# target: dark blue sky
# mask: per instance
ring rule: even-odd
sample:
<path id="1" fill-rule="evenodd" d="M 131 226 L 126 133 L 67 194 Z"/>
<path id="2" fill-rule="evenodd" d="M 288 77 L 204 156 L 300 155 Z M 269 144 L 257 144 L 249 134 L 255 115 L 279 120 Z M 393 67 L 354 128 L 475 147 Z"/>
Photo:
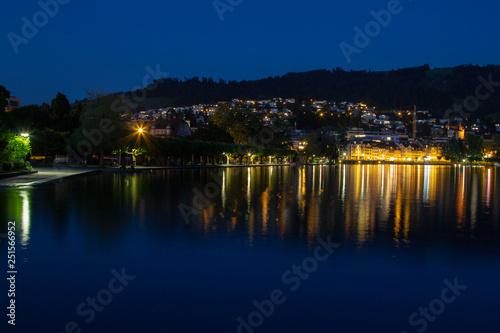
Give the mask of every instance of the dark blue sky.
<path id="1" fill-rule="evenodd" d="M 38 0 L 4 0 L 0 17 L 2 31 L 0 81 L 11 93 L 21 99 L 22 105 L 49 102 L 59 91 L 67 95 L 71 102 L 85 97 L 85 89 L 94 90 L 103 88 L 111 92 L 131 90 L 140 85 L 147 74 L 146 67 L 158 68 L 172 77 L 211 77 L 229 80 L 253 79 L 315 69 L 331 68 L 384 70 L 423 65 L 427 63 L 432 67 L 446 67 L 464 64 L 499 64 L 500 52 L 498 16 L 500 12 L 500 3 L 492 0 L 463 1 L 401 0 L 400 13 L 392 15 L 391 22 L 372 38 L 368 46 L 359 48 L 359 53 L 353 53 L 349 64 L 339 46 L 343 42 L 354 45 L 355 26 L 364 30 L 367 23 L 374 20 L 370 12 L 385 9 L 392 0 L 369 0 L 348 1 L 322 0 L 302 1 L 280 0 L 219 0 L 223 3 L 241 3 L 223 14 L 224 20 L 220 20 L 211 0 L 140 1 L 122 0 L 58 0 L 69 3 L 60 6 L 59 11 L 45 22 Z M 33 36 L 23 35 L 23 16 L 32 22 L 34 14 L 39 21 L 39 31 Z M 16 53 L 9 38 L 9 32 L 26 39 L 18 44 Z M 56 0 L 41 0 L 48 3 Z"/>

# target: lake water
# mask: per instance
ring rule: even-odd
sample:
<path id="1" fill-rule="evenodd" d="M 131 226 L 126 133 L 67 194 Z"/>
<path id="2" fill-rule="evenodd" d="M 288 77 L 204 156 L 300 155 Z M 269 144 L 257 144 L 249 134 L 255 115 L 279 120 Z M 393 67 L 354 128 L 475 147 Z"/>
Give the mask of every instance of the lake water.
<path id="1" fill-rule="evenodd" d="M 166 170 L 135 174 L 102 174 L 66 180 L 35 188 L 0 189 L 1 232 L 6 233 L 8 221 L 16 221 L 16 328 L 7 325 L 8 285 L 3 278 L 2 286 L 3 325 L 11 332 L 379 332 L 497 332 L 500 294 L 500 169 L 488 167 L 375 165 L 323 166 Z M 7 242 L 3 237 L 0 249 L 5 275 L 7 271 Z"/>

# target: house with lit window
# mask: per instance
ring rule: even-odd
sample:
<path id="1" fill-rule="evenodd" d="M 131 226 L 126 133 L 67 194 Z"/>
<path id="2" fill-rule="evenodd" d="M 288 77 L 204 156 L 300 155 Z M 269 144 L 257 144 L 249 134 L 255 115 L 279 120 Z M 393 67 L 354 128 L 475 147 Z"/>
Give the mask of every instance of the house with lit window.
<path id="1" fill-rule="evenodd" d="M 7 99 L 7 106 L 5 107 L 5 111 L 9 111 L 13 109 L 21 107 L 20 106 L 20 99 L 13 96 L 8 98 Z"/>
<path id="2" fill-rule="evenodd" d="M 163 137 L 183 137 L 190 136 L 192 133 L 188 122 L 180 118 L 173 117 L 171 113 L 168 114 L 167 119 L 163 119 L 157 122 L 150 127 L 149 131 L 151 135 Z"/>

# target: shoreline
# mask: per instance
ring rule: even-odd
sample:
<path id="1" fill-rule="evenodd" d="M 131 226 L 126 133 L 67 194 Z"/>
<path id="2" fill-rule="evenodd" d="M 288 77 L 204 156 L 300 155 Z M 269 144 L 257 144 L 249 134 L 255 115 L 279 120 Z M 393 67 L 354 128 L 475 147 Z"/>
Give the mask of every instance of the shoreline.
<path id="1" fill-rule="evenodd" d="M 338 164 L 360 164 L 377 165 L 381 164 L 386 165 L 408 165 L 439 166 L 454 166 L 458 165 L 471 166 L 489 166 L 494 167 L 496 166 L 494 162 L 481 162 L 477 163 L 463 162 L 424 162 L 426 161 L 420 162 L 405 162 L 401 161 L 399 162 L 383 161 L 349 160 L 345 160 Z"/>
<path id="2" fill-rule="evenodd" d="M 68 167 L 42 167 L 30 172 L 18 172 L 14 175 L 10 177 L 5 177 L 0 179 L 0 188 L 25 187 L 32 187 L 39 186 L 58 181 L 86 175 L 96 174 L 100 171 L 94 168 L 86 170 L 84 169 Z"/>
<path id="3" fill-rule="evenodd" d="M 33 171 L 25 170 L 27 171 L 22 171 L 4 172 L 0 173 L 0 180 L 3 179 L 5 179 L 15 177 L 32 174 L 37 173 L 39 172 L 37 171 Z"/>
<path id="4" fill-rule="evenodd" d="M 39 186 L 48 184 L 57 181 L 83 176 L 94 175 L 102 173 L 125 174 L 143 173 L 161 170 L 202 169 L 221 169 L 228 168 L 283 167 L 324 166 L 363 165 L 398 165 L 421 166 L 445 166 L 484 167 L 499 167 L 493 163 L 459 163 L 439 162 L 435 163 L 423 162 L 403 162 L 365 161 L 345 160 L 335 164 L 311 163 L 305 164 L 301 163 L 273 164 L 230 165 L 226 164 L 218 165 L 210 165 L 196 166 L 192 165 L 182 166 L 138 166 L 133 169 L 129 168 L 123 170 L 118 167 L 107 167 L 101 168 L 94 166 L 80 167 L 82 166 L 65 166 L 43 167 L 37 168 L 33 171 L 9 173 L 3 174 L 0 178 L 0 188 L 34 186 Z"/>

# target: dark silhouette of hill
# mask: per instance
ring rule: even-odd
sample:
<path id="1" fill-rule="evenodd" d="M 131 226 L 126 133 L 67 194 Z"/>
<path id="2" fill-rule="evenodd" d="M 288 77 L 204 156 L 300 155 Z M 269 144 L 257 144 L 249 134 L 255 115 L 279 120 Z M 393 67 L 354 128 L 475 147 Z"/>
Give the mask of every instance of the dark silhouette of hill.
<path id="1" fill-rule="evenodd" d="M 482 76 L 486 81 L 491 75 L 493 82 L 500 82 L 500 66 L 496 65 L 481 66 L 465 65 L 452 68 L 430 69 L 429 64 L 419 67 L 380 72 L 364 71 L 345 71 L 340 68 L 330 70 L 317 70 L 300 73 L 293 72 L 280 76 L 251 81 L 228 81 L 194 77 L 182 80 L 174 78 L 159 79 L 147 89 L 147 99 L 139 104 L 144 108 L 150 106 L 159 107 L 154 101 L 164 101 L 164 107 L 200 104 L 214 104 L 220 101 L 227 101 L 234 98 L 255 100 L 271 97 L 295 98 L 299 101 L 310 99 L 325 99 L 339 102 L 344 101 L 363 102 L 381 109 L 393 109 L 410 107 L 415 104 L 421 109 L 427 109 L 435 115 L 440 116 L 455 103 L 462 104 L 467 96 L 475 96 L 477 87 L 482 83 L 478 78 Z M 495 87 L 496 91 L 487 99 L 481 102 L 475 114 L 483 116 L 500 112 L 500 87 Z M 482 89 L 480 93 L 486 93 L 487 89 Z M 132 96 L 130 92 L 125 95 Z"/>

